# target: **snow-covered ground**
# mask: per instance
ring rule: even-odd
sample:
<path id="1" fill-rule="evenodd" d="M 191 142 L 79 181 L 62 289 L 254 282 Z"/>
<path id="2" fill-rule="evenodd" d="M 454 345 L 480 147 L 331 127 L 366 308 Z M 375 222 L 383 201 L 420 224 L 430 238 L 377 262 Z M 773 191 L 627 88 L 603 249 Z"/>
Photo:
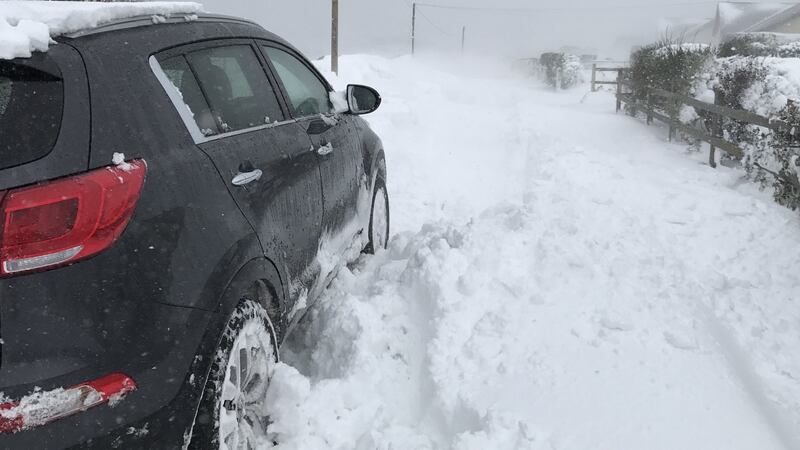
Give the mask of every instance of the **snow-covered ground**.
<path id="1" fill-rule="evenodd" d="M 417 449 L 421 448 L 586 450 L 697 449 L 800 449 L 800 217 L 780 207 L 734 169 L 713 169 L 702 163 L 706 156 L 687 153 L 683 145 L 665 143 L 665 131 L 614 113 L 614 99 L 607 91 L 587 95 L 588 87 L 556 93 L 468 61 L 449 71 L 441 62 L 356 56 L 342 58 L 339 88 L 347 81 L 372 85 L 384 95 L 384 106 L 367 120 L 385 140 L 394 231 L 390 249 L 342 271 L 286 347 L 269 393 L 275 440 L 286 449 Z"/>

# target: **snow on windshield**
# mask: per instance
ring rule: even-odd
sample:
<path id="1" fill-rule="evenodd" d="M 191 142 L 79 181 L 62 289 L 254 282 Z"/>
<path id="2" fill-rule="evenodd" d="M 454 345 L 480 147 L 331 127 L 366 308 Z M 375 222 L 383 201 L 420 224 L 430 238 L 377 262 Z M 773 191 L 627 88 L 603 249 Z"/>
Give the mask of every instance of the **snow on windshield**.
<path id="1" fill-rule="evenodd" d="M 190 2 L 105 3 L 75 2 L 3 1 L 0 5 L 0 59 L 11 59 L 19 57 L 29 57 L 33 51 L 46 51 L 54 37 L 68 33 L 89 29 L 116 20 L 145 15 L 190 15 L 202 12 L 202 4 Z"/>

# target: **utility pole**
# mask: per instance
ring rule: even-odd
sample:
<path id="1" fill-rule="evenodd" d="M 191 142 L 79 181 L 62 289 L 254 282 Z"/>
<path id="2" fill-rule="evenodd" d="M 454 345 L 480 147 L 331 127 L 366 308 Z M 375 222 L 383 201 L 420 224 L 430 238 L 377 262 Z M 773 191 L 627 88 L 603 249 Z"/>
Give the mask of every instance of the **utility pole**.
<path id="1" fill-rule="evenodd" d="M 331 71 L 338 75 L 338 59 L 339 55 L 338 42 L 338 31 L 339 10 L 338 6 L 339 0 L 332 0 L 332 23 L 331 46 Z"/>
<path id="2" fill-rule="evenodd" d="M 412 19 L 411 42 L 411 51 L 412 57 L 415 53 L 415 35 L 416 13 L 416 3 L 415 1 L 412 5 Z"/>
<path id="3" fill-rule="evenodd" d="M 463 55 L 465 48 L 465 36 L 466 26 L 462 26 L 461 46 L 461 52 Z"/>

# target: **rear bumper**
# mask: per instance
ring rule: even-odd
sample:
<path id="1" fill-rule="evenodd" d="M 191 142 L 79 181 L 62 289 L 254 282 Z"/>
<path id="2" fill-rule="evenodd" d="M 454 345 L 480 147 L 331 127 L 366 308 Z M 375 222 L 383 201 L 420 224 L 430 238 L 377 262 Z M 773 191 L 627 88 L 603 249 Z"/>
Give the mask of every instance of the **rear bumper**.
<path id="1" fill-rule="evenodd" d="M 158 304 L 132 295 L 123 299 L 84 298 L 73 294 L 88 291 L 75 286 L 71 292 L 67 287 L 71 281 L 70 267 L 57 271 L 66 284 L 60 294 L 46 291 L 52 283 L 35 285 L 34 281 L 43 274 L 0 280 L 0 335 L 3 339 L 0 372 L 0 393 L 14 401 L 39 389 L 46 391 L 76 385 L 116 372 L 124 373 L 135 380 L 137 388 L 114 406 L 102 405 L 46 425 L 12 434 L 0 434 L 0 448 L 18 449 L 115 448 L 179 448 L 194 418 L 209 361 L 200 355 L 211 355 L 220 321 L 218 314 L 202 310 Z"/>
<path id="2" fill-rule="evenodd" d="M 0 449 L 43 449 L 91 448 L 106 449 L 118 448 L 127 449 L 152 448 L 176 449 L 182 446 L 185 433 L 192 421 L 192 412 L 196 407 L 195 400 L 192 396 L 178 395 L 170 401 L 159 397 L 159 389 L 153 389 L 154 383 L 163 383 L 154 377 L 144 378 L 140 377 L 140 388 L 127 396 L 114 407 L 103 405 L 40 427 L 27 430 L 18 433 L 0 435 Z"/>
<path id="3" fill-rule="evenodd" d="M 153 389 L 146 387 L 162 381 L 154 378 L 142 379 L 140 389 L 130 394 L 114 407 L 103 405 L 41 427 L 31 429 L 14 434 L 0 435 L 0 449 L 40 449 L 44 450 L 73 448 L 122 449 L 139 449 L 143 448 L 162 449 L 178 449 L 183 445 L 185 436 L 191 425 L 196 404 L 196 398 L 182 394 L 177 396 L 170 401 L 159 397 L 158 389 Z"/>

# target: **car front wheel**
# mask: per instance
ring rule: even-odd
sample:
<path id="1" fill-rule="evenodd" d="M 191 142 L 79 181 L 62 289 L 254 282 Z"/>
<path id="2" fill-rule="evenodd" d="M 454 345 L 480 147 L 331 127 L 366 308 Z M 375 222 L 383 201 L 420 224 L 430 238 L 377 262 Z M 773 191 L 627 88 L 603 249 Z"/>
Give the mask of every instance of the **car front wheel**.
<path id="1" fill-rule="evenodd" d="M 377 179 L 372 200 L 372 207 L 369 226 L 369 242 L 366 249 L 366 253 L 374 254 L 379 249 L 386 249 L 388 244 L 390 225 L 389 201 L 386 189 L 385 182 L 382 177 Z"/>

